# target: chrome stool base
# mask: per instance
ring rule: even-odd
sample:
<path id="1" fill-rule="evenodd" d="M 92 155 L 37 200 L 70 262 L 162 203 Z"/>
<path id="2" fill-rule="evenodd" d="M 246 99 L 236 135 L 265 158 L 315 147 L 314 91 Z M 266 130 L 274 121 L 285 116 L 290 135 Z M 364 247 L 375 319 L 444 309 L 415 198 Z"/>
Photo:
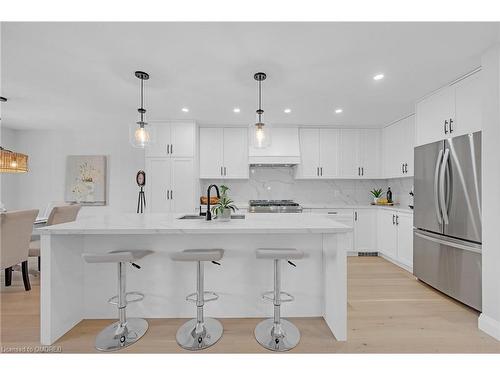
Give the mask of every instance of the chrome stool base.
<path id="1" fill-rule="evenodd" d="M 136 342 L 145 334 L 148 329 L 148 323 L 145 319 L 139 318 L 128 318 L 126 322 L 126 326 L 122 333 L 118 332 L 120 322 L 118 321 L 108 326 L 97 335 L 95 345 L 96 349 L 103 351 L 115 351 L 126 347 Z"/>
<path id="2" fill-rule="evenodd" d="M 255 338 L 259 343 L 261 345 L 267 349 L 280 352 L 287 351 L 294 348 L 300 342 L 300 333 L 297 327 L 292 323 L 285 319 L 281 319 L 280 322 L 283 335 L 277 337 L 273 335 L 274 319 L 270 318 L 260 322 L 256 327 L 254 331 Z"/>
<path id="3" fill-rule="evenodd" d="M 222 337 L 223 331 L 223 326 L 219 321 L 213 318 L 204 318 L 204 330 L 200 335 L 196 334 L 195 330 L 197 323 L 197 319 L 192 319 L 183 324 L 178 330 L 176 336 L 177 342 L 182 348 L 193 351 L 202 350 L 213 345 Z"/>

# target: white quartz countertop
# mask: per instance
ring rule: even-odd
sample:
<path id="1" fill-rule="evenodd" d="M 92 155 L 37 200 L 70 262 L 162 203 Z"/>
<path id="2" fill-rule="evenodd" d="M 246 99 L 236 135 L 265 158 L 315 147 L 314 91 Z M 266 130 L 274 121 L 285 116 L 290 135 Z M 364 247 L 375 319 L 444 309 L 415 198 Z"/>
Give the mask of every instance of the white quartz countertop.
<path id="1" fill-rule="evenodd" d="M 123 214 L 118 213 L 84 218 L 73 222 L 43 227 L 35 231 L 40 234 L 183 234 L 272 234 L 285 233 L 296 234 L 319 233 L 340 233 L 352 231 L 352 227 L 339 222 L 329 215 L 306 215 L 299 213 L 274 214 L 268 213 L 245 213 L 245 219 L 233 219 L 228 222 L 221 222 L 217 220 L 208 221 L 204 219 L 188 219 L 182 220 L 178 219 L 182 214 Z"/>
<path id="2" fill-rule="evenodd" d="M 320 203 L 306 203 L 300 205 L 305 209 L 378 209 L 391 210 L 395 211 L 408 213 L 413 214 L 413 210 L 408 207 L 404 206 L 397 205 L 391 206 L 373 205 L 369 204 L 347 205 L 330 204 Z"/>

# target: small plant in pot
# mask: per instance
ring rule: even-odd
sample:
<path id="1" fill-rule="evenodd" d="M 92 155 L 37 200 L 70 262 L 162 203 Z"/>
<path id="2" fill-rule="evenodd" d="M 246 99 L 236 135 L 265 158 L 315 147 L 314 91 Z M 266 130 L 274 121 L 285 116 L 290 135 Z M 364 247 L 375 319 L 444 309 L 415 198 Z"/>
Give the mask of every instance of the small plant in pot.
<path id="1" fill-rule="evenodd" d="M 374 200 L 374 204 L 376 204 L 378 203 L 378 199 L 382 197 L 382 194 L 383 190 L 381 189 L 374 189 L 369 192 L 372 194 Z"/>
<path id="2" fill-rule="evenodd" d="M 238 209 L 235 205 L 233 200 L 230 199 L 227 195 L 228 187 L 224 185 L 220 185 L 220 192 L 221 190 L 220 198 L 217 204 L 212 208 L 212 212 L 218 220 L 223 221 L 229 221 L 231 218 L 231 213 L 236 211 Z"/>

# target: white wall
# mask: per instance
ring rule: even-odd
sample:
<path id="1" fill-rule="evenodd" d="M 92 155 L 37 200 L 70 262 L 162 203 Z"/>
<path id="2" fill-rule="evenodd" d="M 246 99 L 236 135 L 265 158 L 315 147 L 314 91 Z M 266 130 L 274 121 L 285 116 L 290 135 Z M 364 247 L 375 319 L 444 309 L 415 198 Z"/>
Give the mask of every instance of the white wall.
<path id="1" fill-rule="evenodd" d="M 482 168 L 482 281 L 482 300 L 483 310 L 479 320 L 479 328 L 496 338 L 500 341 L 500 232 L 499 228 L 500 220 L 500 195 L 499 191 L 500 181 L 500 150 L 499 146 L 500 140 L 500 46 L 495 46 L 484 54 L 482 60 L 483 100 Z"/>
<path id="2" fill-rule="evenodd" d="M 84 207 L 81 213 L 83 215 L 100 213 L 109 211 L 132 212 L 136 209 L 138 190 L 135 180 L 136 172 L 144 167 L 144 150 L 135 149 L 128 143 L 128 131 L 127 124 L 123 124 L 123 128 L 110 125 L 103 123 L 101 130 L 66 131 L 44 130 L 10 130 L 5 133 L 12 133 L 13 147 L 16 151 L 28 154 L 29 158 L 29 173 L 4 176 L 2 192 L 2 198 L 6 204 L 7 209 L 37 208 L 43 211 L 50 201 L 64 201 L 65 169 L 66 155 L 108 155 L 107 182 L 107 206 L 101 207 Z"/>

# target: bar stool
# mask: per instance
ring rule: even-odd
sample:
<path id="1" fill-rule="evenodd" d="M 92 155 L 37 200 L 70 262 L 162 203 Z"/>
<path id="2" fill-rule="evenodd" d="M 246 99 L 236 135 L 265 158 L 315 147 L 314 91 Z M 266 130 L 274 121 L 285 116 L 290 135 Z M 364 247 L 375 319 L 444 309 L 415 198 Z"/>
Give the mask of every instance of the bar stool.
<path id="1" fill-rule="evenodd" d="M 186 298 L 187 301 L 195 302 L 197 307 L 197 315 L 196 319 L 192 319 L 182 325 L 178 330 L 176 336 L 177 343 L 184 349 L 196 351 L 204 349 L 213 345 L 221 338 L 223 331 L 223 326 L 219 321 L 213 318 L 204 318 L 204 303 L 216 300 L 220 297 L 215 292 L 204 291 L 204 262 L 209 261 L 220 266 L 218 262 L 223 257 L 224 249 L 190 249 L 182 251 L 171 254 L 171 259 L 175 261 L 188 261 L 197 262 L 197 288 L 195 293 L 189 294 Z"/>
<path id="2" fill-rule="evenodd" d="M 148 329 L 148 323 L 145 319 L 139 318 L 127 318 L 126 313 L 126 307 L 129 303 L 138 302 L 144 299 L 144 294 L 137 292 L 126 292 L 126 274 L 125 263 L 129 262 L 136 268 L 141 269 L 135 262 L 152 253 L 150 250 L 128 250 L 124 251 L 113 251 L 103 254 L 92 254 L 86 253 L 82 254 L 82 258 L 88 263 L 117 263 L 118 267 L 118 294 L 108 300 L 108 303 L 116 305 L 118 309 L 119 321 L 108 326 L 97 335 L 95 345 L 96 349 L 103 351 L 112 351 L 124 348 L 136 342 L 145 334 Z M 128 299 L 129 295 L 132 298 Z"/>
<path id="3" fill-rule="evenodd" d="M 274 317 L 264 320 L 257 325 L 254 332 L 256 340 L 267 349 L 275 351 L 286 351 L 295 347 L 298 343 L 300 339 L 300 333 L 297 327 L 287 320 L 281 318 L 280 305 L 284 302 L 290 302 L 295 299 L 291 294 L 281 291 L 281 260 L 286 260 L 291 266 L 297 266 L 289 260 L 303 259 L 303 252 L 292 248 L 260 248 L 256 250 L 256 257 L 259 259 L 274 259 L 274 290 L 262 294 L 262 298 L 273 301 L 274 306 Z"/>

